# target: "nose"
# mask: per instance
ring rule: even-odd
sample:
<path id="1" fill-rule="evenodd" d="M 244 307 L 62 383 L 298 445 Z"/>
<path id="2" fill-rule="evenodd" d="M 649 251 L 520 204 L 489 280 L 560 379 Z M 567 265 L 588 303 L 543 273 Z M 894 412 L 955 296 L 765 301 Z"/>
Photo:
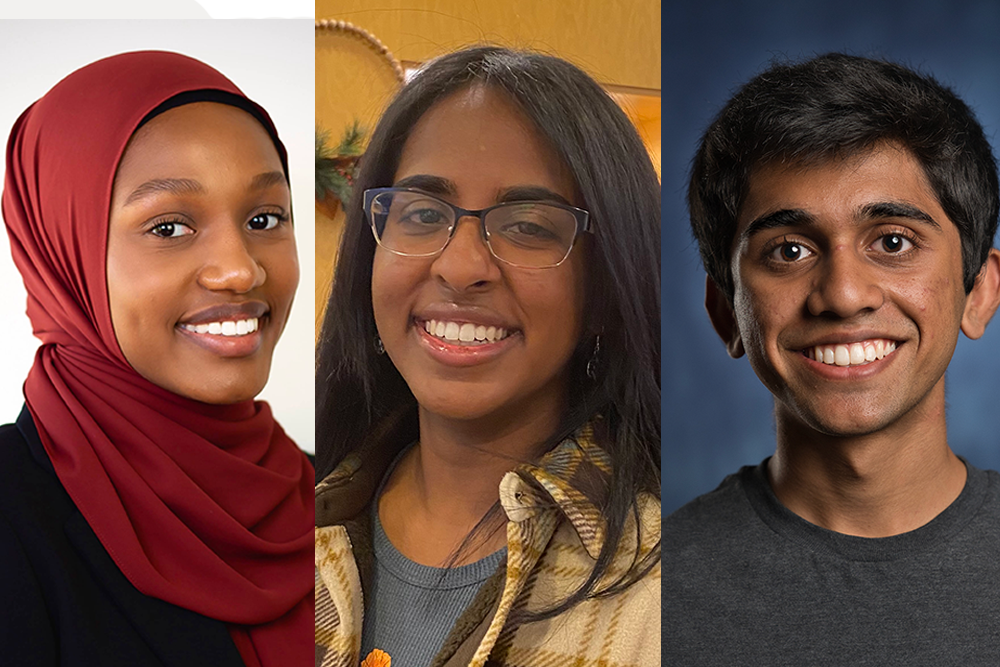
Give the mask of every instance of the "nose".
<path id="1" fill-rule="evenodd" d="M 837 246 L 823 259 L 807 300 L 808 311 L 814 316 L 831 315 L 841 318 L 849 318 L 867 311 L 874 311 L 881 307 L 884 301 L 884 295 L 877 273 L 877 269 L 848 246 Z"/>
<path id="2" fill-rule="evenodd" d="M 454 234 L 441 254 L 436 257 L 432 266 L 432 271 L 437 278 L 455 291 L 465 291 L 470 289 L 484 287 L 500 278 L 500 270 L 485 241 L 480 220 L 476 217 L 468 216 L 458 220 Z"/>
<path id="3" fill-rule="evenodd" d="M 266 273 L 263 267 L 254 256 L 252 248 L 241 226 L 228 224 L 219 226 L 205 232 L 206 236 L 210 236 L 203 245 L 203 259 L 201 268 L 198 273 L 198 283 L 206 289 L 214 291 L 226 291 L 240 294 L 248 292 L 264 283 L 266 279 Z"/>

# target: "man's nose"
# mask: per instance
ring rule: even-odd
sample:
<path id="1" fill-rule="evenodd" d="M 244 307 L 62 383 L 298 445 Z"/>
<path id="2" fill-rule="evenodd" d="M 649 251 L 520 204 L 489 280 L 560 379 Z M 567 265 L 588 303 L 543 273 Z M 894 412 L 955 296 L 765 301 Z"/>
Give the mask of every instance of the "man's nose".
<path id="1" fill-rule="evenodd" d="M 822 260 L 810 293 L 807 299 L 807 306 L 811 314 L 816 316 L 831 315 L 846 319 L 863 312 L 877 310 L 884 301 L 884 295 L 876 267 L 857 251 L 849 246 L 836 246 Z"/>

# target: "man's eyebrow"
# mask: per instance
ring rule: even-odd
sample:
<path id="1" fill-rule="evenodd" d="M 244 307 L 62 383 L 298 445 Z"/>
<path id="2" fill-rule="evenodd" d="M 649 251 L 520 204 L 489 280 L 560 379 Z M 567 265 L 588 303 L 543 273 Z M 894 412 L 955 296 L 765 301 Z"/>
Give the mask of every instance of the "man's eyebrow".
<path id="1" fill-rule="evenodd" d="M 184 194 L 205 192 L 202 186 L 198 181 L 191 179 L 181 179 L 168 178 L 164 179 L 152 179 L 140 185 L 129 194 L 123 205 L 127 206 L 139 200 L 161 193 Z"/>
<path id="2" fill-rule="evenodd" d="M 254 190 L 258 190 L 265 189 L 273 185 L 287 183 L 284 173 L 277 171 L 272 171 L 259 174 L 252 179 L 249 189 Z"/>
<path id="3" fill-rule="evenodd" d="M 869 203 L 860 208 L 856 217 L 860 220 L 874 220 L 886 218 L 903 218 L 923 222 L 940 231 L 940 225 L 928 214 L 915 206 L 901 202 L 886 201 Z M 790 226 L 807 226 L 815 223 L 815 216 L 801 209 L 784 209 L 765 214 L 751 221 L 741 235 L 743 239 L 747 239 L 755 234 L 768 229 Z"/>
<path id="4" fill-rule="evenodd" d="M 741 235 L 743 239 L 747 239 L 760 232 L 779 227 L 812 225 L 815 221 L 815 216 L 801 209 L 782 209 L 759 216 L 751 221 Z"/>
<path id="5" fill-rule="evenodd" d="M 566 198 L 547 188 L 539 186 L 516 186 L 502 190 L 497 198 L 498 203 L 517 201 L 527 201 L 556 202 L 567 205 L 572 205 Z"/>
<path id="6" fill-rule="evenodd" d="M 902 218 L 923 222 L 940 231 L 941 227 L 929 214 L 914 206 L 906 203 L 888 201 L 890 202 L 877 202 L 868 204 L 862 207 L 859 212 L 862 219 Z"/>
<path id="7" fill-rule="evenodd" d="M 420 190 L 433 195 L 454 195 L 457 189 L 454 183 L 447 179 L 436 176 L 421 174 L 411 176 L 407 177 L 393 184 L 393 187 L 402 188 L 411 188 Z"/>

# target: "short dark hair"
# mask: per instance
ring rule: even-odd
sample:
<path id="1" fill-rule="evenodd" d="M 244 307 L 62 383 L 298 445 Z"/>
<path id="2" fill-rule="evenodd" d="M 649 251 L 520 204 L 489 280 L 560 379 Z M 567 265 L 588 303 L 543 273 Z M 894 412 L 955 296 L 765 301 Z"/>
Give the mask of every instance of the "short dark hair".
<path id="1" fill-rule="evenodd" d="M 604 515 L 607 521 L 606 542 L 586 583 L 550 612 L 556 613 L 590 596 L 612 593 L 633 583 L 659 560 L 658 546 L 607 587 L 598 587 L 625 535 L 626 519 L 637 514 L 639 493 L 660 494 L 660 186 L 648 154 L 634 127 L 610 96 L 584 72 L 564 60 L 543 54 L 482 45 L 433 59 L 400 91 L 379 120 L 361 162 L 353 196 L 345 210 L 346 222 L 317 351 L 316 394 L 317 478 L 322 479 L 351 450 L 374 448 L 379 441 L 407 444 L 417 439 L 417 401 L 387 355 L 377 355 L 371 290 L 372 264 L 376 244 L 363 212 L 361 193 L 366 189 L 392 185 L 403 146 L 417 122 L 437 101 L 475 84 L 503 93 L 530 119 L 568 167 L 591 218 L 594 240 L 587 263 L 588 291 L 584 315 L 584 333 L 571 360 L 569 409 L 546 444 L 553 447 L 599 414 L 603 425 L 594 436 L 611 459 L 612 469 Z M 597 381 L 588 379 L 586 369 L 600 334 Z"/>
<path id="2" fill-rule="evenodd" d="M 776 161 L 807 164 L 848 157 L 885 142 L 897 143 L 915 155 L 944 211 L 958 228 L 962 246 L 963 286 L 969 293 L 992 245 L 1000 207 L 996 161 L 982 128 L 971 110 L 954 92 L 931 77 L 894 63 L 832 52 L 800 63 L 777 63 L 748 82 L 733 96 L 706 131 L 693 162 L 688 193 L 691 223 L 707 273 L 732 302 L 734 287 L 730 264 L 737 219 L 755 169 Z"/>

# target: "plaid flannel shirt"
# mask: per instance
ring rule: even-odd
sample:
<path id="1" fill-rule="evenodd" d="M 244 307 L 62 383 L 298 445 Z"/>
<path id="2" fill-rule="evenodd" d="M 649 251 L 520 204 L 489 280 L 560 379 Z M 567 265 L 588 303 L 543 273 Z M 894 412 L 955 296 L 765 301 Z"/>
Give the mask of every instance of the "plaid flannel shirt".
<path id="1" fill-rule="evenodd" d="M 510 667 L 545 666 L 608 667 L 660 665 L 660 564 L 622 593 L 585 601 L 553 618 L 541 621 L 523 621 L 523 612 L 549 608 L 577 589 L 590 573 L 604 540 L 605 523 L 596 500 L 610 469 L 609 457 L 594 444 L 590 428 L 585 428 L 544 456 L 537 465 L 523 465 L 503 477 L 499 498 L 507 517 L 507 560 L 484 585 L 456 623 L 430 667 Z M 365 464 L 353 454 L 317 486 L 316 573 L 316 665 L 326 667 L 356 667 L 360 661 L 364 590 L 372 563 L 369 512 L 373 494 L 396 452 L 373 454 Z M 639 498 L 642 543 L 638 551 L 639 557 L 648 554 L 660 537 L 660 504 L 656 498 L 645 494 Z M 633 521 L 624 530 L 623 544 L 604 581 L 613 581 L 630 567 L 635 556 L 635 526 Z M 369 659 L 365 663 L 386 666 L 388 662 Z"/>

